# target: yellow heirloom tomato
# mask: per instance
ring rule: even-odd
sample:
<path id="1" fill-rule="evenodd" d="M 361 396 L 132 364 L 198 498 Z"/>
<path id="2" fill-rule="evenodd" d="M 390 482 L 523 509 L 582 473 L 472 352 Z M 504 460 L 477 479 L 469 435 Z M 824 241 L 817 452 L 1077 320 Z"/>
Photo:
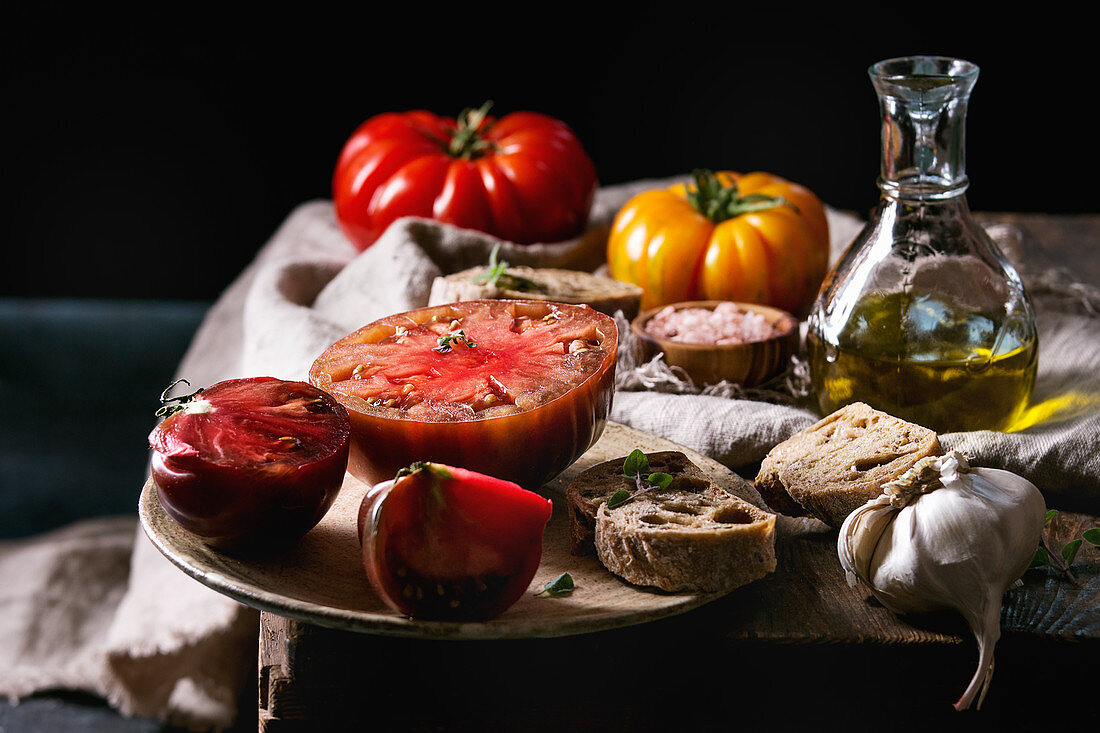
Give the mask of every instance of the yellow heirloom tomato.
<path id="1" fill-rule="evenodd" d="M 688 300 L 728 300 L 771 305 L 805 317 L 828 269 L 829 233 L 823 205 L 809 189 L 771 174 L 697 171 L 690 183 L 642 192 L 629 200 L 615 217 L 608 243 L 608 265 L 612 278 L 636 284 L 644 290 L 642 309 Z"/>

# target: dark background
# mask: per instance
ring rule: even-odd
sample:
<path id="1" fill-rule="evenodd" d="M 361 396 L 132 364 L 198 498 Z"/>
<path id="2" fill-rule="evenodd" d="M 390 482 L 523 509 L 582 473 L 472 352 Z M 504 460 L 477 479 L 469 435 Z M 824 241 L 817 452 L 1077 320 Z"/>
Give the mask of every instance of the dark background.
<path id="1" fill-rule="evenodd" d="M 684 173 L 696 167 L 769 170 L 811 187 L 827 204 L 865 214 L 876 200 L 879 153 L 877 102 L 865 69 L 879 59 L 916 53 L 956 55 L 976 62 L 982 71 L 971 101 L 967 145 L 972 209 L 1073 213 L 1096 211 L 1088 178 L 1096 158 L 1085 46 L 1032 28 L 994 31 L 983 26 L 901 25 L 883 15 L 815 24 L 779 6 L 756 18 L 730 5 L 726 12 L 641 4 L 598 23 L 579 9 L 549 12 L 546 6 L 410 7 L 409 12 L 367 10 L 355 18 L 318 6 L 309 16 L 183 16 L 111 18 L 99 10 L 82 18 L 52 8 L 11 11 L 2 49 L 6 110 L 3 240 L 7 259 L 0 275 L 0 295 L 212 300 L 233 278 L 299 202 L 328 197 L 331 171 L 342 142 L 363 119 L 379 112 L 423 107 L 448 116 L 491 99 L 498 113 L 531 108 L 560 118 L 572 125 L 594 160 L 603 184 Z"/>
<path id="2" fill-rule="evenodd" d="M 1095 138 L 1092 28 L 1080 17 L 1047 18 L 1043 6 L 964 23 L 958 6 L 909 6 L 903 16 L 880 5 L 859 14 L 830 6 L 826 21 L 787 5 L 594 4 L 361 5 L 357 14 L 325 4 L 261 5 L 248 14 L 218 6 L 146 5 L 121 11 L 42 4 L 6 8 L 0 23 L 1 132 L 0 391 L 0 539 L 31 535 L 89 516 L 133 512 L 146 472 L 148 434 L 157 404 L 206 308 L 245 266 L 296 205 L 328 196 L 331 170 L 343 141 L 362 120 L 379 112 L 423 107 L 448 116 L 491 99 L 498 113 L 531 108 L 572 124 L 606 184 L 680 174 L 699 167 L 773 171 L 812 188 L 829 205 L 863 214 L 875 203 L 879 158 L 878 107 L 865 69 L 879 59 L 918 53 L 962 56 L 982 67 L 970 108 L 967 142 L 971 208 L 987 211 L 1094 213 Z M 153 721 L 121 720 L 101 704 L 46 695 L 16 705 L 0 704 L 0 727 L 25 730 L 160 731 Z"/>

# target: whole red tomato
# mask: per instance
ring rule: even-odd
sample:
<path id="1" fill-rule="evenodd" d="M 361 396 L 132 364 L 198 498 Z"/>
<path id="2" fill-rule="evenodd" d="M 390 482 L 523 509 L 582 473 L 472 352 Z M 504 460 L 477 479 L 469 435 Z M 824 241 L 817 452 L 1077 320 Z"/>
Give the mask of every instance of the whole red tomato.
<path id="1" fill-rule="evenodd" d="M 259 377 L 224 381 L 181 398 L 161 398 L 165 405 L 157 414 L 168 416 L 154 428 L 149 438 L 153 451 L 151 471 L 161 505 L 172 519 L 213 546 L 279 545 L 296 539 L 316 525 L 331 506 L 344 480 L 350 448 L 350 422 L 346 410 L 328 394 L 306 383 Z"/>
<path id="2" fill-rule="evenodd" d="M 497 119 L 487 115 L 488 105 L 478 110 L 465 110 L 456 120 L 420 110 L 379 114 L 365 121 L 344 144 L 332 179 L 336 216 L 347 237 L 360 251 L 371 245 L 395 219 L 405 216 L 425 217 L 461 227 L 475 229 L 515 243 L 554 242 L 578 235 L 585 226 L 597 184 L 595 167 L 571 128 L 559 120 L 535 112 L 514 112 Z"/>
<path id="3" fill-rule="evenodd" d="M 350 413 L 352 434 L 351 472 L 372 484 L 393 477 L 398 470 L 420 460 L 461 466 L 535 489 L 567 468 L 590 448 L 602 434 L 613 400 L 617 331 L 614 319 L 587 306 L 535 301 L 480 300 L 435 306 L 397 314 L 372 322 L 336 342 L 318 357 L 309 371 L 310 382 L 333 395 Z"/>
<path id="4" fill-rule="evenodd" d="M 358 526 L 365 568 L 372 587 L 391 608 L 410 617 L 429 620 L 478 621 L 494 618 L 515 603 L 527 589 L 541 561 L 543 531 L 553 512 L 550 500 L 508 481 L 444 464 L 419 462 L 406 468 L 394 479 L 380 483 L 366 494 L 359 509 Z"/>

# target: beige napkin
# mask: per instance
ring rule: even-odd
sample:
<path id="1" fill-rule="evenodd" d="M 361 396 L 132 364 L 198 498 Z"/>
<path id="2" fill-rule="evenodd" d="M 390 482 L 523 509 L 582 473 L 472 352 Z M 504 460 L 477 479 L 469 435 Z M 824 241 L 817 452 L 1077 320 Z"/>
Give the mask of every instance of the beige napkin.
<path id="1" fill-rule="evenodd" d="M 33 540 L 0 544 L 0 625 L 0 694 L 18 697 L 49 688 L 79 689 L 104 696 L 123 713 L 149 716 L 201 729 L 231 725 L 240 693 L 250 688 L 257 650 L 257 613 L 197 583 L 163 558 L 129 517 L 86 522 Z M 197 387 L 232 377 L 265 375 L 303 380 L 313 359 L 333 341 L 375 318 L 425 305 L 434 276 L 484 263 L 497 241 L 490 237 L 420 219 L 400 219 L 365 253 L 355 251 L 336 227 L 330 202 L 316 201 L 299 206 L 210 310 L 177 372 Z M 976 459 L 1024 468 L 1045 491 L 1099 495 L 1096 449 L 1080 449 L 1100 431 L 1100 408 L 1086 396 L 1099 394 L 1100 320 L 1087 313 L 1091 293 L 1067 302 L 1065 294 L 1078 292 L 1054 282 L 1041 322 L 1043 345 L 1038 396 L 1056 398 L 1070 388 L 1085 398 L 1076 414 L 1065 410 L 1020 435 L 982 434 L 946 436 Z M 623 349 L 612 419 L 674 440 L 737 469 L 758 462 L 772 445 L 817 419 L 800 398 L 797 363 L 785 388 L 745 395 L 726 384 L 700 391 L 660 364 L 632 364 Z M 524 247 L 501 242 L 501 257 L 511 263 L 595 270 L 604 259 L 603 241 L 615 212 L 634 193 L 669 181 L 641 181 L 600 189 L 586 235 L 568 243 Z M 834 259 L 862 226 L 856 218 L 829 209 Z"/>

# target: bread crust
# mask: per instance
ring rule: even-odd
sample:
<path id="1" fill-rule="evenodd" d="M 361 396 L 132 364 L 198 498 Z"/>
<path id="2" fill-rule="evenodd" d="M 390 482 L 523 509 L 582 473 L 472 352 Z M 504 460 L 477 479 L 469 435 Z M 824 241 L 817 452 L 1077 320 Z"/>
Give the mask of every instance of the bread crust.
<path id="1" fill-rule="evenodd" d="M 576 553 L 594 552 L 607 569 L 631 583 L 672 592 L 715 592 L 732 590 L 760 578 L 775 570 L 775 516 L 719 487 L 683 454 L 674 450 L 647 454 L 651 470 L 672 474 L 675 481 L 665 490 L 648 492 L 615 509 L 608 509 L 606 499 L 620 489 L 634 490 L 634 481 L 622 475 L 624 457 L 596 465 L 579 475 L 567 490 L 572 544 Z"/>
<path id="2" fill-rule="evenodd" d="M 763 460 L 754 484 L 771 509 L 790 516 L 811 515 L 834 527 L 840 527 L 846 517 L 858 507 L 881 494 L 883 485 L 899 477 L 921 458 L 943 453 L 938 438 L 934 431 L 857 402 L 840 409 L 774 447 Z"/>
<path id="3" fill-rule="evenodd" d="M 510 299 L 547 300 L 577 304 L 586 304 L 596 310 L 611 316 L 621 310 L 627 320 L 634 318 L 639 310 L 643 290 L 636 285 L 581 271 L 520 266 L 508 267 L 506 273 L 538 284 L 537 290 L 515 290 L 486 283 L 477 283 L 477 279 L 488 274 L 489 268 L 481 266 L 434 279 L 429 298 L 428 306 L 468 300 L 489 299 Z"/>

